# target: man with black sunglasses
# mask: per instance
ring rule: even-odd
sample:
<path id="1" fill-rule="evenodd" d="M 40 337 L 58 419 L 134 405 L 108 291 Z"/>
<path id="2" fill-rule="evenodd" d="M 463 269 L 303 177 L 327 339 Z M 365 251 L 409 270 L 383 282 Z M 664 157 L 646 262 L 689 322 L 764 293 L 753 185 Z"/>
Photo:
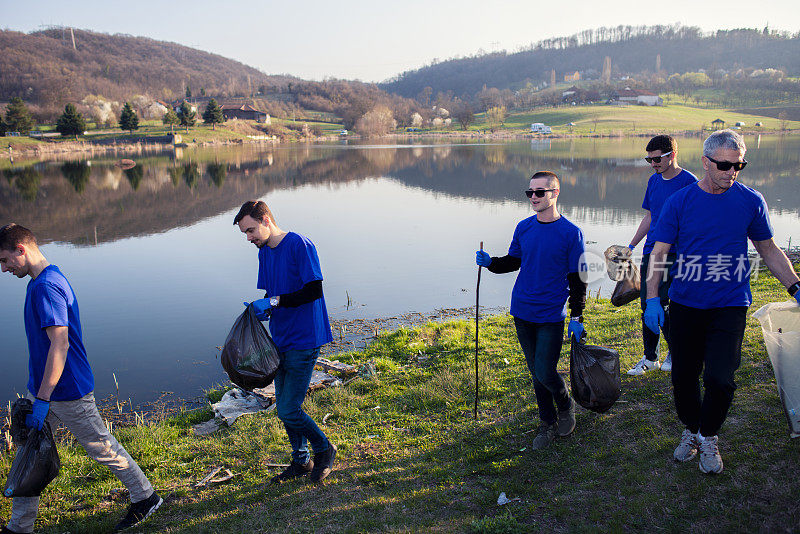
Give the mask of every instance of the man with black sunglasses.
<path id="1" fill-rule="evenodd" d="M 696 184 L 688 186 L 671 196 L 666 202 L 654 232 L 644 321 L 654 333 L 664 324 L 665 317 L 657 292 L 657 280 L 663 271 L 662 262 L 672 246 L 677 254 L 675 276 L 669 292 L 671 317 L 670 340 L 673 361 L 672 380 L 677 415 L 685 428 L 673 456 L 676 461 L 686 462 L 700 452 L 699 467 L 703 473 L 720 473 L 723 468 L 717 435 L 727 415 L 736 387 L 733 374 L 739 368 L 747 310 L 752 301 L 749 282 L 751 268 L 747 254 L 749 237 L 769 269 L 800 304 L 800 281 L 786 255 L 775 245 L 766 202 L 761 194 L 737 181 L 738 173 L 747 163 L 744 158 L 746 147 L 743 138 L 731 129 L 712 133 L 704 142 L 702 161 L 706 176 Z M 702 371 L 704 390 L 702 397 L 699 380 Z"/>
<path id="2" fill-rule="evenodd" d="M 532 176 L 526 195 L 536 214 L 517 224 L 507 256 L 493 257 L 481 250 L 476 252 L 476 263 L 498 274 L 521 270 L 512 291 L 510 312 L 513 317 L 517 333 L 529 370 L 532 374 L 541 423 L 531 448 L 540 449 L 547 447 L 557 435 L 566 436 L 572 433 L 575 427 L 575 404 L 557 370 L 564 335 L 565 301 L 569 300 L 570 316 L 568 332 L 579 340 L 585 335 L 582 314 L 585 304 L 586 284 L 580 273 L 585 272 L 583 232 L 559 213 L 556 203 L 560 190 L 559 179 L 553 172 L 539 171 Z"/>
<path id="3" fill-rule="evenodd" d="M 674 138 L 668 135 L 657 135 L 650 140 L 646 147 L 647 156 L 645 160 L 650 164 L 654 172 L 649 179 L 642 205 L 645 214 L 629 244 L 631 252 L 646 235 L 641 264 L 642 280 L 640 302 L 643 313 L 645 309 L 647 290 L 646 275 L 654 242 L 650 230 L 655 227 L 665 202 L 671 195 L 686 186 L 697 182 L 697 178 L 691 173 L 678 166 L 677 153 L 677 143 Z M 663 364 L 659 364 L 660 334 L 652 332 L 642 323 L 644 354 L 642 358 L 627 374 L 637 376 L 659 368 L 665 371 L 671 371 L 671 359 L 669 335 L 668 291 L 672 279 L 669 271 L 658 283 L 658 293 L 665 316 L 663 332 L 668 352 Z M 673 251 L 666 256 L 667 267 L 675 262 L 675 255 Z"/>

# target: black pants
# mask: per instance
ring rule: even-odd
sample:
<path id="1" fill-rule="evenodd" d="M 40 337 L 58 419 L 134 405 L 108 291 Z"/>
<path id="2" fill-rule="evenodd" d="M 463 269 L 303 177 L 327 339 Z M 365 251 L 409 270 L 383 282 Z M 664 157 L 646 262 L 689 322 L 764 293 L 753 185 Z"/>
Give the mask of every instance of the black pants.
<path id="1" fill-rule="evenodd" d="M 740 364 L 747 307 L 727 307 L 708 309 L 700 309 L 681 305 L 672 301 L 670 305 L 671 316 L 670 339 L 672 354 L 672 379 L 676 409 L 679 419 L 693 433 L 699 432 L 704 436 L 717 435 L 727 415 L 736 387 L 734 375 Z M 704 391 L 701 398 L 699 378 L 702 371 Z"/>
<path id="2" fill-rule="evenodd" d="M 666 269 L 659 279 L 659 284 L 658 295 L 660 297 L 661 305 L 664 310 L 664 322 L 662 326 L 662 331 L 667 344 L 668 351 L 671 350 L 669 335 L 670 327 L 670 319 L 668 293 L 673 277 L 670 271 L 672 266 L 676 260 L 676 253 L 669 253 L 666 257 L 665 262 L 663 266 L 658 266 Z M 644 317 L 642 314 L 642 323 L 644 354 L 645 358 L 650 361 L 658 360 L 659 350 L 660 335 L 655 333 L 648 327 L 644 324 Z M 647 282 L 650 254 L 645 254 L 642 258 L 640 271 L 641 279 L 641 288 L 640 301 L 643 313 L 646 307 L 647 293 Z"/>
<path id="3" fill-rule="evenodd" d="M 534 382 L 534 389 L 539 409 L 539 417 L 545 424 L 554 424 L 557 420 L 557 411 L 564 411 L 570 409 L 571 401 L 565 383 L 557 371 L 557 366 L 560 355 L 564 333 L 564 321 L 549 323 L 536 323 L 513 317 L 519 341 Z"/>

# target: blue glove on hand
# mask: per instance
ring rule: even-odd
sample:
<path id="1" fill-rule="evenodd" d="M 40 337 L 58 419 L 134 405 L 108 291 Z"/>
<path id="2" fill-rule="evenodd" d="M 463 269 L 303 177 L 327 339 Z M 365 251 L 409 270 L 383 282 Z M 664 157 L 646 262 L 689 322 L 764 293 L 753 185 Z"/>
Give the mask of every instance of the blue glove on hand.
<path id="1" fill-rule="evenodd" d="M 660 335 L 660 327 L 664 325 L 665 320 L 665 316 L 660 297 L 654 297 L 646 299 L 646 306 L 643 318 L 645 325 L 652 331 L 658 335 Z"/>
<path id="2" fill-rule="evenodd" d="M 36 398 L 32 406 L 33 412 L 27 415 L 25 421 L 25 425 L 30 428 L 33 429 L 41 430 L 48 414 L 50 405 L 51 402 Z"/>
<path id="3" fill-rule="evenodd" d="M 272 307 L 268 298 L 264 298 L 253 301 L 252 303 L 244 302 L 244 306 L 248 306 L 252 304 L 257 318 L 262 321 L 267 320 L 270 316 Z"/>
<path id="4" fill-rule="evenodd" d="M 800 304 L 800 291 L 799 289 L 796 293 L 795 291 L 794 297 L 798 303 L 799 306 Z"/>
<path id="5" fill-rule="evenodd" d="M 581 341 L 586 335 L 585 329 L 583 325 L 579 320 L 575 319 L 571 319 L 568 326 L 568 335 L 571 339 L 573 335 L 577 341 Z"/>
<path id="6" fill-rule="evenodd" d="M 630 244 L 629 243 L 628 247 L 632 252 L 636 247 L 636 245 Z"/>
<path id="7" fill-rule="evenodd" d="M 480 250 L 476 252 L 476 263 L 478 266 L 487 267 L 491 264 L 491 256 L 484 251 Z"/>

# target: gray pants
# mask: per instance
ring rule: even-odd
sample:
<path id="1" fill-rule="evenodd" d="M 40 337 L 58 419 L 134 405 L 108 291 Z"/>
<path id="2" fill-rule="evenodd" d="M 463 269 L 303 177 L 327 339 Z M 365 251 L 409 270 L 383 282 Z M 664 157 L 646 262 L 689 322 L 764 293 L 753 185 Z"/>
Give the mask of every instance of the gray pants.
<path id="1" fill-rule="evenodd" d="M 136 463 L 108 430 L 100 415 L 92 392 L 79 399 L 72 401 L 51 401 L 47 420 L 54 430 L 59 421 L 64 424 L 86 451 L 90 458 L 110 468 L 129 491 L 131 502 L 146 500 L 153 492 L 152 485 Z M 39 506 L 40 497 L 14 497 L 12 504 L 12 512 L 7 527 L 15 532 L 32 533 Z"/>

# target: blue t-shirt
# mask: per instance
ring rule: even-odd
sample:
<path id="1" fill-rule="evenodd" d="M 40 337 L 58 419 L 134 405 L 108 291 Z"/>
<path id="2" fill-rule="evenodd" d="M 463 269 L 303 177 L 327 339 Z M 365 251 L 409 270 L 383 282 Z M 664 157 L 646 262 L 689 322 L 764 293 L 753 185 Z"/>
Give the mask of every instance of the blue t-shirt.
<path id="1" fill-rule="evenodd" d="M 758 241 L 769 239 L 773 236 L 766 202 L 759 192 L 735 181 L 728 190 L 721 194 L 709 194 L 696 184 L 686 187 L 670 197 L 663 208 L 659 222 L 653 233 L 653 240 L 671 244 L 677 257 L 673 270 L 674 278 L 669 291 L 670 299 L 683 305 L 703 309 L 733 306 L 749 306 L 752 300 L 749 282 L 750 268 L 747 239 Z"/>
<path id="2" fill-rule="evenodd" d="M 528 321 L 540 323 L 561 321 L 566 317 L 565 304 L 569 294 L 567 273 L 585 271 L 584 258 L 584 239 L 582 230 L 563 216 L 551 223 L 539 223 L 535 215 L 518 222 L 507 254 L 521 259 L 521 267 L 512 291 L 510 311 L 512 316 Z"/>
<path id="3" fill-rule="evenodd" d="M 305 237 L 290 231 L 274 249 L 265 244 L 259 250 L 259 270 L 257 287 L 265 291 L 268 296 L 277 296 L 297 291 L 310 282 L 323 279 L 320 263 L 316 249 L 312 242 Z M 313 349 L 332 341 L 332 336 L 324 296 L 314 301 L 295 307 L 276 307 L 272 312 L 269 325 L 273 340 L 280 351 Z"/>
<path id="4" fill-rule="evenodd" d="M 689 171 L 682 169 L 681 172 L 671 179 L 667 180 L 663 179 L 662 175 L 658 173 L 654 173 L 649 179 L 642 205 L 642 208 L 650 211 L 651 217 L 650 229 L 643 250 L 643 254 L 649 254 L 652 250 L 655 240 L 652 239 L 652 231 L 655 227 L 660 215 L 665 202 L 673 194 L 684 187 L 693 184 L 697 182 L 697 178 Z"/>
<path id="5" fill-rule="evenodd" d="M 49 265 L 35 278 L 28 282 L 24 312 L 24 321 L 29 350 L 29 374 L 28 389 L 35 397 L 38 393 L 43 377 L 51 343 L 45 329 L 52 326 L 67 326 L 69 347 L 63 372 L 50 398 L 53 401 L 67 401 L 76 400 L 93 391 L 94 387 L 94 380 L 83 343 L 78 304 L 74 291 L 65 277 L 55 265 Z"/>

